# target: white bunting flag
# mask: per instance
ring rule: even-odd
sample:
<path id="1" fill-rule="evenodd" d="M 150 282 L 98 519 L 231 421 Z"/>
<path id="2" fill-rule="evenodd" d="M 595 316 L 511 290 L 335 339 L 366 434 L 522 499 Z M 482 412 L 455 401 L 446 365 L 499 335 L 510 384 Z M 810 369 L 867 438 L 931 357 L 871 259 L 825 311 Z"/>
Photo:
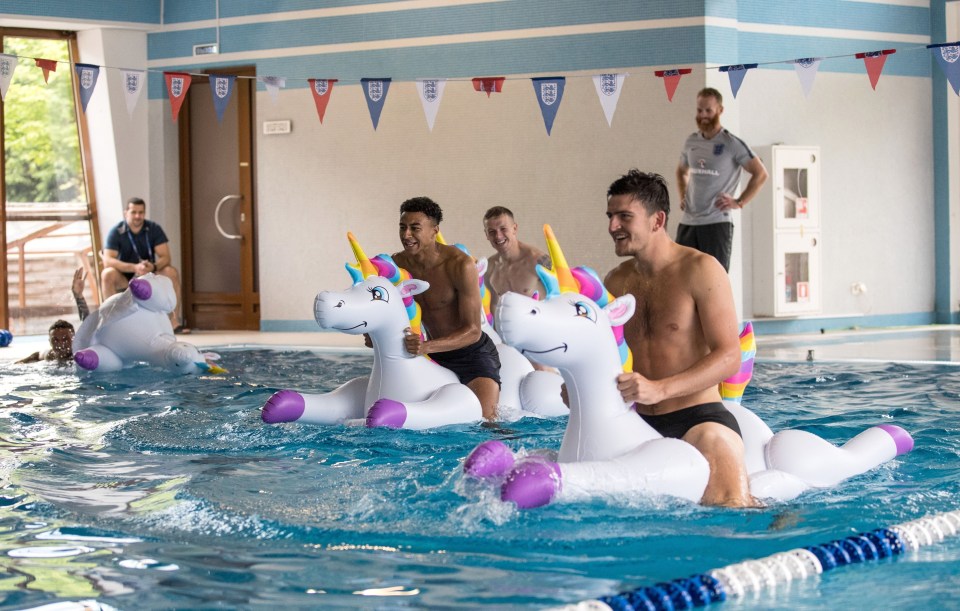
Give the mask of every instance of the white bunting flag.
<path id="1" fill-rule="evenodd" d="M 13 75 L 18 63 L 18 59 L 16 56 L 4 54 L 0 54 L 0 99 L 5 99 L 5 96 Z"/>
<path id="2" fill-rule="evenodd" d="M 623 84 L 627 75 L 623 73 L 618 74 L 614 73 L 609 73 L 592 76 L 597 93 L 609 126 L 612 126 L 612 119 L 616 110 Z"/>
<path id="3" fill-rule="evenodd" d="M 139 70 L 121 69 L 121 73 L 123 80 L 123 85 L 127 109 L 131 117 L 138 102 L 144 86 L 145 76 L 145 71 Z"/>
<path id="4" fill-rule="evenodd" d="M 444 90 L 446 79 L 418 79 L 416 82 L 418 91 L 422 104 L 429 130 L 432 131 Z"/>
<path id="5" fill-rule="evenodd" d="M 278 94 L 280 89 L 285 88 L 285 77 L 271 76 L 261 76 L 256 79 L 265 85 L 273 103 L 278 102 Z"/>
<path id="6" fill-rule="evenodd" d="M 794 60 L 794 67 L 800 81 L 803 92 L 805 97 L 809 96 L 820 62 L 820 58 L 803 58 Z"/>

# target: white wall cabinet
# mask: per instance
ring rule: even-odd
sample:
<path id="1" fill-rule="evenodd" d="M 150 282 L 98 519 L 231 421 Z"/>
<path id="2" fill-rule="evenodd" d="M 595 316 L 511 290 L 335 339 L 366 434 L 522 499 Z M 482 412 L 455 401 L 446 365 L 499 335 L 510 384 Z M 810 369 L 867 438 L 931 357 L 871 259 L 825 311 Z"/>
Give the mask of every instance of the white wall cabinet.
<path id="1" fill-rule="evenodd" d="M 822 308 L 821 251 L 821 235 L 820 152 L 818 147 L 804 146 L 773 145 L 756 149 L 766 167 L 770 177 L 752 203 L 754 252 L 753 275 L 754 315 L 758 317 L 787 317 L 821 313 Z"/>

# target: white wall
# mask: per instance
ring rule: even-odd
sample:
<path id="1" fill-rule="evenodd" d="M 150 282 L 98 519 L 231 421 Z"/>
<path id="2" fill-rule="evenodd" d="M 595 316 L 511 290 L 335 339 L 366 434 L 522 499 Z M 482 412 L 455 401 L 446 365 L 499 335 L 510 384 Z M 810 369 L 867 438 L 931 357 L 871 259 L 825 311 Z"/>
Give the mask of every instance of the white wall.
<path id="1" fill-rule="evenodd" d="M 530 79 L 507 80 L 502 93 L 487 95 L 473 91 L 470 82 L 448 82 L 433 132 L 428 131 L 414 82 L 392 83 L 378 129 L 375 133 L 359 86 L 335 86 L 323 126 L 318 120 L 308 89 L 282 90 L 276 105 L 265 91 L 257 96 L 257 130 L 264 120 L 292 119 L 293 134 L 281 136 L 257 136 L 262 321 L 312 320 L 312 301 L 319 289 L 342 288 L 349 282 L 342 265 L 352 257 L 344 234 L 354 231 L 368 255 L 399 250 L 397 227 L 399 204 L 407 198 L 428 195 L 444 208 L 443 234 L 448 241 L 464 243 L 476 257 L 493 254 L 482 233 L 482 214 L 492 205 L 504 205 L 515 211 L 523 240 L 544 248 L 542 224 L 551 223 L 571 265 L 590 265 L 602 275 L 618 263 L 606 230 L 606 191 L 612 181 L 632 167 L 662 173 L 672 186 L 682 140 L 694 129 L 694 95 L 701 85 L 690 79 L 681 82 L 673 103 L 668 102 L 661 81 L 652 76 L 653 68 L 642 68 L 627 78 L 612 128 L 607 126 L 591 77 L 569 78 L 551 138 L 547 136 Z M 675 206 L 670 225 L 675 230 L 680 210 Z"/>
<path id="2" fill-rule="evenodd" d="M 740 93 L 741 136 L 752 145 L 781 144 L 821 146 L 823 214 L 822 218 L 823 316 L 867 315 L 931 312 L 934 307 L 934 273 L 931 79 L 883 75 L 875 91 L 871 90 L 866 74 L 819 73 L 809 98 L 804 99 L 795 73 L 784 70 L 758 70 Z M 863 281 L 869 290 L 862 296 L 851 295 L 850 284 Z M 746 247 L 746 257 L 766 256 Z M 756 201 L 744 211 L 744 216 L 761 201 Z M 747 299 L 747 316 L 753 314 Z"/>
<path id="3" fill-rule="evenodd" d="M 89 130 L 91 150 L 95 164 L 95 187 L 101 234 L 105 240 L 108 229 L 122 219 L 123 203 L 132 196 L 140 196 L 152 204 L 149 195 L 149 175 L 150 155 L 147 125 L 147 96 L 145 90 L 132 116 L 127 110 L 121 71 L 112 69 L 101 69 L 97 86 L 88 104 L 86 115 Z M 146 34 L 140 31 L 117 29 L 89 29 L 77 32 L 77 40 L 81 62 L 104 66 L 143 69 L 146 65 Z M 159 211 L 150 205 L 149 216 L 155 220 Z"/>

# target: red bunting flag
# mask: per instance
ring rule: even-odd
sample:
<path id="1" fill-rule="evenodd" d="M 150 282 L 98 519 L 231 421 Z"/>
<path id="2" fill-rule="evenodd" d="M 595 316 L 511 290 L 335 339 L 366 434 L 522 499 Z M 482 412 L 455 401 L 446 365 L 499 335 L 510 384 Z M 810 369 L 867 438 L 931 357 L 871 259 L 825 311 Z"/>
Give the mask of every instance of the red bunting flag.
<path id="1" fill-rule="evenodd" d="M 501 92 L 505 78 L 506 77 L 479 77 L 472 79 L 474 90 L 480 92 L 487 92 L 488 98 L 492 92 Z"/>
<path id="2" fill-rule="evenodd" d="M 864 60 L 865 66 L 869 76 L 872 88 L 875 90 L 881 73 L 883 69 L 887 56 L 895 53 L 897 49 L 886 49 L 879 51 L 857 53 L 856 58 Z"/>
<path id="3" fill-rule="evenodd" d="M 692 73 L 692 69 L 686 68 L 679 68 L 681 69 L 661 70 L 654 71 L 656 76 L 664 79 L 664 85 L 668 97 L 668 101 L 672 102 L 673 97 L 678 86 L 681 76 Z"/>
<path id="4" fill-rule="evenodd" d="M 41 68 L 43 72 L 45 83 L 48 83 L 49 75 L 50 72 L 55 72 L 57 67 L 57 61 L 47 59 L 35 58 L 35 62 L 36 66 Z"/>
<path id="5" fill-rule="evenodd" d="M 186 73 L 164 72 L 168 93 L 171 103 L 173 119 L 176 123 L 179 112 L 191 83 L 192 77 Z"/>
<path id="6" fill-rule="evenodd" d="M 309 86 L 314 99 L 315 104 L 319 119 L 322 125 L 326 108 L 329 102 L 334 84 L 339 80 L 337 79 L 308 79 Z"/>

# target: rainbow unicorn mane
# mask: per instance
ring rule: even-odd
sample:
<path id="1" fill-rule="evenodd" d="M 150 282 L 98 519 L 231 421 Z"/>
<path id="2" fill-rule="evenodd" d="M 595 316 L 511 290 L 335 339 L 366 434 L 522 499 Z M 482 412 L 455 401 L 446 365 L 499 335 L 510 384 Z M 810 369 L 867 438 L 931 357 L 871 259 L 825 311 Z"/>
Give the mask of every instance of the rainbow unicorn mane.
<path id="1" fill-rule="evenodd" d="M 544 232 L 549 253 L 553 268 L 548 269 L 542 265 L 537 265 L 537 273 L 547 292 L 546 299 L 553 298 L 565 293 L 578 293 L 592 300 L 603 308 L 616 298 L 607 290 L 598 274 L 591 268 L 584 266 L 570 268 L 550 225 L 544 224 Z M 625 341 L 622 325 L 611 326 L 616 340 L 624 372 L 631 372 L 633 368 L 631 352 Z"/>
<path id="2" fill-rule="evenodd" d="M 348 232 L 347 236 L 357 260 L 356 264 L 347 263 L 346 268 L 354 283 L 357 284 L 373 276 L 377 276 L 385 278 L 395 286 L 399 286 L 401 282 L 412 278 L 411 274 L 395 262 L 389 254 L 380 254 L 371 259 L 367 257 L 353 234 Z M 403 297 L 403 301 L 410 323 L 411 332 L 422 335 L 421 328 L 421 310 L 412 295 Z"/>

